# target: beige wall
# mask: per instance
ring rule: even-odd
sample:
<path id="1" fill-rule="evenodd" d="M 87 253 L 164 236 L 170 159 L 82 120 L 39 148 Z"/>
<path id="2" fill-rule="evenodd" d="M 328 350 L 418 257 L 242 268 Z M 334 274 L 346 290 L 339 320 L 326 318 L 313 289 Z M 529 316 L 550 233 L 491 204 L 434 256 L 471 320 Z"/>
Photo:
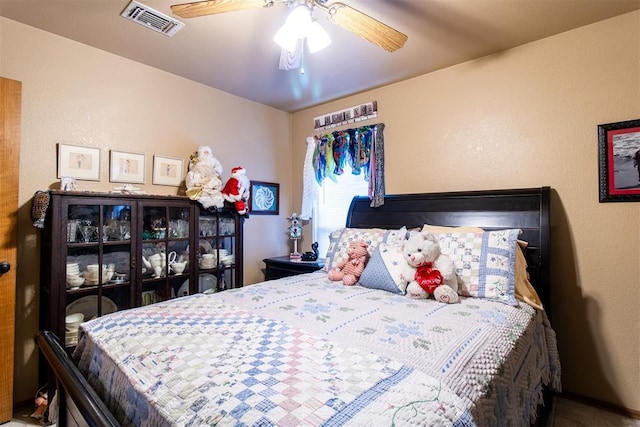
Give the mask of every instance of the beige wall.
<path id="1" fill-rule="evenodd" d="M 640 118 L 640 12 L 635 12 L 504 52 L 296 113 L 293 117 L 294 176 L 302 176 L 301 165 L 305 148 L 304 138 L 313 133 L 313 117 L 373 100 L 378 101 L 379 117 L 374 121 L 385 123 L 386 179 L 388 193 L 398 193 L 530 187 L 549 185 L 555 190 L 552 200 L 552 322 L 557 332 L 562 362 L 564 389 L 640 411 L 640 203 L 598 203 L 597 124 Z M 294 209 L 298 209 L 301 191 L 299 180 L 294 180 Z"/>
<path id="2" fill-rule="evenodd" d="M 299 209 L 301 166 L 305 148 L 304 137 L 312 133 L 312 117 L 375 99 L 379 105 L 379 122 L 385 122 L 388 193 L 527 187 L 549 185 L 556 190 L 552 199 L 553 324 L 559 336 L 564 389 L 640 411 L 640 316 L 637 309 L 640 298 L 640 205 L 633 203 L 598 204 L 596 125 L 640 117 L 640 12 L 636 12 L 498 54 L 296 113 L 292 116 L 0 17 L 0 75 L 24 82 L 20 188 L 20 234 L 17 301 L 16 402 L 31 399 L 35 388 L 36 355 L 30 338 L 37 329 L 38 275 L 38 234 L 28 219 L 32 193 L 56 183 L 55 144 L 59 142 L 102 148 L 101 182 L 81 182 L 81 189 L 107 191 L 114 185 L 108 182 L 108 152 L 113 149 L 147 154 L 146 182 L 151 183 L 150 163 L 154 153 L 186 159 L 198 145 L 210 145 L 227 170 L 242 163 L 251 178 L 281 183 L 281 216 L 250 217 L 245 226 L 245 283 L 261 280 L 261 258 L 287 252 L 287 242 L 283 237 L 286 214 Z M 148 193 L 175 194 L 176 188 L 144 185 Z M 291 140 L 295 151 L 288 153 Z"/>
<path id="3" fill-rule="evenodd" d="M 60 37 L 0 17 L 0 75 L 23 82 L 23 100 L 19 203 L 19 243 L 16 334 L 15 402 L 31 400 L 37 388 L 37 355 L 31 338 L 38 329 L 39 246 L 37 230 L 30 224 L 31 198 L 35 191 L 57 185 L 56 170 L 56 142 L 101 148 L 100 182 L 79 181 L 80 190 L 107 191 L 119 184 L 109 183 L 109 149 L 146 154 L 146 185 L 139 186 L 150 194 L 176 194 L 178 188 L 151 185 L 153 155 L 158 154 L 187 160 L 198 145 L 210 145 L 225 168 L 223 179 L 228 178 L 231 167 L 242 164 L 251 179 L 281 183 L 281 216 L 252 216 L 245 224 L 245 284 L 262 280 L 262 258 L 287 253 L 288 247 L 285 232 L 291 192 L 290 118 L 286 113 L 254 103 Z"/>

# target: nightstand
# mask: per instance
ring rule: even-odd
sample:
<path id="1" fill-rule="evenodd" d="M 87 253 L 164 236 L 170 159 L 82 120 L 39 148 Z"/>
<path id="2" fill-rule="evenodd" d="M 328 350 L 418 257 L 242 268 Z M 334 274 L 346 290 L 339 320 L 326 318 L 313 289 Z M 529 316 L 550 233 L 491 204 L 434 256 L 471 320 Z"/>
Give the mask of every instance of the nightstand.
<path id="1" fill-rule="evenodd" d="M 306 261 L 292 262 L 288 255 L 279 257 L 267 258 L 262 261 L 266 264 L 265 275 L 265 280 L 269 280 L 316 271 L 324 267 L 324 260 L 320 259 L 315 261 Z"/>

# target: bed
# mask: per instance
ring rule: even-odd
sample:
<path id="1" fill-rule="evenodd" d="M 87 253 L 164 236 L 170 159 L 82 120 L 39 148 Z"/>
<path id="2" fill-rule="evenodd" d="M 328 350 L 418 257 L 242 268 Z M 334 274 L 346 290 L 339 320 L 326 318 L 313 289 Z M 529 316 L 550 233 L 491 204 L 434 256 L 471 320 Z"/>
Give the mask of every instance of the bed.
<path id="1" fill-rule="evenodd" d="M 549 273 L 549 188 L 396 195 L 386 196 L 384 206 L 370 209 L 368 198 L 353 199 L 345 228 L 334 235 L 327 264 L 339 260 L 339 244 L 373 230 L 375 237 L 366 237 L 379 249 L 426 225 L 449 227 L 440 230 L 443 241 L 462 247 L 461 239 L 475 233 L 477 244 L 506 236 L 505 231 L 525 242 L 526 276 L 546 310 L 539 310 L 520 300 L 503 299 L 504 293 L 490 294 L 488 286 L 455 304 L 444 304 L 431 300 L 417 300 L 374 286 L 347 286 L 328 280 L 325 270 L 269 281 L 209 295 L 199 294 L 108 315 L 83 324 L 81 338 L 71 360 L 60 346 L 56 337 L 44 330 L 35 338 L 57 377 L 59 425 L 195 425 L 523 425 L 543 422 L 551 406 L 550 396 L 560 389 L 560 368 L 554 333 L 549 321 L 550 278 Z M 510 252 L 507 278 L 513 279 L 513 258 Z M 460 275 L 476 271 L 463 262 Z M 480 264 L 480 271 L 493 271 Z"/>

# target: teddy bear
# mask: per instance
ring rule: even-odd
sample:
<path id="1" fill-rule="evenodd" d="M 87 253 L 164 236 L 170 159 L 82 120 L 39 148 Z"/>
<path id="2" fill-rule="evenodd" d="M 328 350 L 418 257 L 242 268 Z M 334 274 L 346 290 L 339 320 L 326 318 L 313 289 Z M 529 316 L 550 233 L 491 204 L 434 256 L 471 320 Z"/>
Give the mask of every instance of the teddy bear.
<path id="1" fill-rule="evenodd" d="M 328 278 L 332 281 L 342 281 L 344 285 L 351 286 L 355 285 L 358 281 L 369 259 L 370 255 L 368 251 L 368 243 L 363 240 L 350 242 L 347 252 L 347 259 L 341 262 L 334 268 L 328 272 Z"/>
<path id="2" fill-rule="evenodd" d="M 408 264 L 415 269 L 413 277 L 407 278 L 406 294 L 415 299 L 426 299 L 433 295 L 437 301 L 445 303 L 455 303 L 459 301 L 457 292 L 458 285 L 454 262 L 448 257 L 440 253 L 440 246 L 436 237 L 432 233 L 426 232 L 413 233 L 408 240 L 404 242 L 403 255 Z"/>
<path id="3" fill-rule="evenodd" d="M 239 215 L 246 215 L 248 210 L 247 204 L 249 199 L 249 190 L 250 182 L 243 167 L 240 166 L 232 168 L 231 176 L 226 183 L 222 191 L 223 198 L 231 203 L 233 203 L 236 210 Z"/>
<path id="4" fill-rule="evenodd" d="M 198 200 L 204 208 L 209 208 L 214 206 L 220 208 L 224 205 L 224 198 L 220 190 L 222 186 L 222 181 L 220 176 L 222 172 L 222 165 L 214 156 L 210 147 L 206 146 L 200 146 L 191 156 L 189 164 L 189 171 L 185 179 L 185 183 L 187 188 L 186 193 L 189 198 L 193 200 Z"/>

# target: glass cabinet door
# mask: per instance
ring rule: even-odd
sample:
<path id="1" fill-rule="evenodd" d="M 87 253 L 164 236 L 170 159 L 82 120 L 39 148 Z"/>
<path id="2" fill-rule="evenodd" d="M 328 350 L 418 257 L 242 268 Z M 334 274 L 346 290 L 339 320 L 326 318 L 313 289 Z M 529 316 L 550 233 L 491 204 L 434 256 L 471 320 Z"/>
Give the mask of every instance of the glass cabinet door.
<path id="1" fill-rule="evenodd" d="M 235 287 L 236 273 L 235 269 L 236 263 L 236 224 L 234 214 L 223 211 L 215 211 L 201 210 L 198 218 L 199 249 L 197 257 L 199 275 L 196 292 L 215 292 Z"/>
<path id="2" fill-rule="evenodd" d="M 66 237 L 66 267 L 58 269 L 65 274 L 63 281 L 66 283 L 65 344 L 71 347 L 77 343 L 78 326 L 81 322 L 119 310 L 134 306 L 131 276 L 131 257 L 133 252 L 131 242 L 131 213 L 132 205 L 130 201 L 119 201 L 112 204 L 70 200 L 66 207 L 66 216 L 62 222 Z"/>
<path id="3" fill-rule="evenodd" d="M 189 241 L 190 241 L 192 208 L 190 204 L 169 205 L 165 204 L 156 206 L 145 203 L 142 209 L 142 262 L 139 268 L 142 279 L 142 291 L 140 305 L 146 305 L 189 294 L 189 276 L 190 272 Z"/>
<path id="4" fill-rule="evenodd" d="M 125 195 L 55 191 L 50 192 L 50 203 L 40 247 L 41 286 L 40 291 L 40 319 L 42 328 L 50 330 L 66 342 L 68 352 L 77 344 L 79 323 L 116 311 L 154 303 L 199 292 L 213 292 L 242 286 L 242 221 L 232 208 L 207 210 L 185 197 L 167 196 Z"/>

